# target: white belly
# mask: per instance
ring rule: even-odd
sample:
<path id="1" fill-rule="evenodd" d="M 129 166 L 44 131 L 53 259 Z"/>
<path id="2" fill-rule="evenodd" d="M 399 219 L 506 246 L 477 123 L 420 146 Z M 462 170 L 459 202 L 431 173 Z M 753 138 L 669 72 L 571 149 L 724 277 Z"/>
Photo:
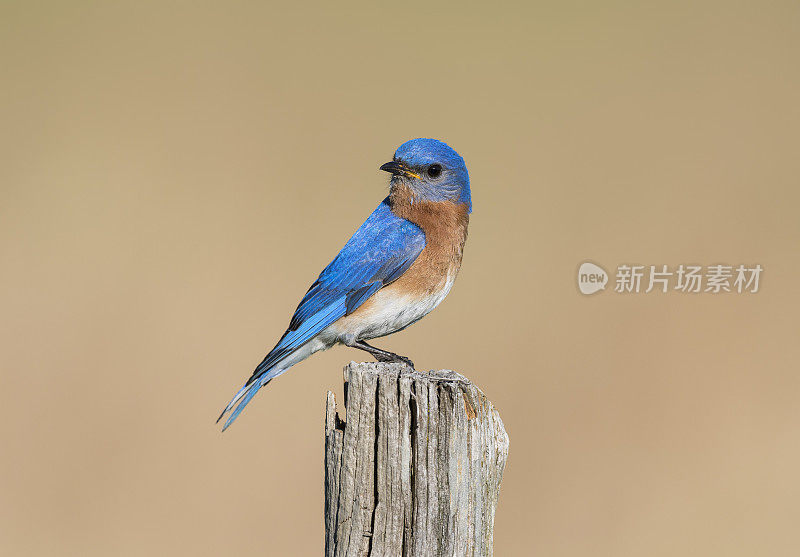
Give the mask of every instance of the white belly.
<path id="1" fill-rule="evenodd" d="M 455 278 L 455 273 L 447 277 L 440 289 L 428 295 L 422 297 L 396 293 L 395 289 L 388 287 L 378 291 L 369 300 L 368 311 L 356 311 L 353 315 L 341 319 L 329 327 L 330 333 L 335 335 L 340 340 L 367 340 L 387 335 L 399 331 L 419 320 L 439 305 L 452 288 Z"/>

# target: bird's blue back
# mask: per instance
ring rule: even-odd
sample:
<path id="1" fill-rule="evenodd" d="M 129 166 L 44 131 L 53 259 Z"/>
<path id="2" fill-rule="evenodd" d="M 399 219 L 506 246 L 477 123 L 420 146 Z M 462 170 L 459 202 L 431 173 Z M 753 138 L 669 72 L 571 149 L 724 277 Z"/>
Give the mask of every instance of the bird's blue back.
<path id="1" fill-rule="evenodd" d="M 383 286 L 398 278 L 413 262 L 425 246 L 425 235 L 417 225 L 395 215 L 389 207 L 389 201 L 387 197 L 375 210 L 350 239 L 336 257 L 322 272 L 301 301 L 292 319 L 289 330 L 298 329 L 311 316 L 338 299 L 345 297 L 348 315 L 367 298 L 371 286 L 377 283 Z"/>

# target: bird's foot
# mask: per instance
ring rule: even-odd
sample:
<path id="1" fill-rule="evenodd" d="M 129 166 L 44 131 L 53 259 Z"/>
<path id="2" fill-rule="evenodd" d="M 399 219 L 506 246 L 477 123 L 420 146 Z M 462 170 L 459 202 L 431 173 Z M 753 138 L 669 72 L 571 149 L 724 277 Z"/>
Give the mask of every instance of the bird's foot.
<path id="1" fill-rule="evenodd" d="M 403 363 L 409 366 L 412 370 L 416 370 L 415 369 L 413 361 L 408 358 L 394 353 L 389 352 L 385 354 L 374 354 L 375 359 L 380 362 L 397 363 Z"/>
<path id="2" fill-rule="evenodd" d="M 349 342 L 345 345 L 355 348 L 366 351 L 373 355 L 378 362 L 384 362 L 403 363 L 409 366 L 413 370 L 415 371 L 414 364 L 409 358 L 384 350 L 375 347 L 368 344 L 364 341 L 354 341 Z"/>

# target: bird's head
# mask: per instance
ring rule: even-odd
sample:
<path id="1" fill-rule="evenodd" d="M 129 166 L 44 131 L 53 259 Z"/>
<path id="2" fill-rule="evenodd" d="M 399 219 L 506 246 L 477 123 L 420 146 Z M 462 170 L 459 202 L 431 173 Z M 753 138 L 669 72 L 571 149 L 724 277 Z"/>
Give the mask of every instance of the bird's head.
<path id="1" fill-rule="evenodd" d="M 463 158 L 454 150 L 442 141 L 432 139 L 421 138 L 411 140 L 401 145 L 395 153 L 392 161 L 384 164 L 379 169 L 392 173 L 391 188 L 407 186 L 414 200 L 439 202 L 446 201 L 466 204 L 471 213 L 471 199 L 469 175 Z"/>

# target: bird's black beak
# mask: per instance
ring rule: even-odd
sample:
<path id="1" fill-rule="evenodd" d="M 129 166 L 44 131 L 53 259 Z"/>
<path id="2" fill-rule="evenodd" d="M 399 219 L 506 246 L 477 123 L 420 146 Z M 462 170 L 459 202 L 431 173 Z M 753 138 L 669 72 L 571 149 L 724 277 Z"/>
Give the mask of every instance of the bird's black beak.
<path id="1" fill-rule="evenodd" d="M 402 163 L 395 161 L 390 161 L 380 166 L 380 170 L 388 172 L 394 175 L 404 175 L 404 166 Z"/>
<path id="2" fill-rule="evenodd" d="M 384 164 L 380 167 L 380 170 L 388 172 L 395 176 L 400 176 L 409 177 L 420 178 L 420 176 L 409 169 L 403 162 L 399 161 L 391 161 Z"/>

